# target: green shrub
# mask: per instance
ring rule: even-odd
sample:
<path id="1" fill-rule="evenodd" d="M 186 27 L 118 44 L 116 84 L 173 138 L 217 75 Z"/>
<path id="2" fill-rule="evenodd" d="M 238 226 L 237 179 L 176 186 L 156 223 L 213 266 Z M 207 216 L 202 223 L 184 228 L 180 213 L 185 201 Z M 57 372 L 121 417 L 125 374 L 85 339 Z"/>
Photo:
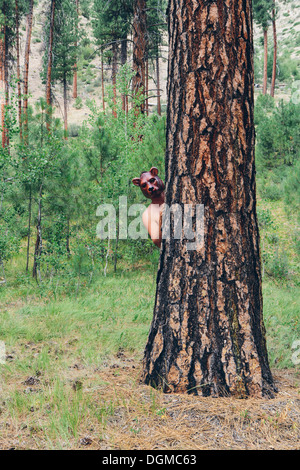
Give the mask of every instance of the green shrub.
<path id="1" fill-rule="evenodd" d="M 283 279 L 288 277 L 289 271 L 289 263 L 287 255 L 283 250 L 279 251 L 277 247 L 272 254 L 266 257 L 265 269 L 268 275 L 276 279 Z"/>
<path id="2" fill-rule="evenodd" d="M 256 150 L 258 166 L 262 169 L 267 169 L 278 168 L 283 165 L 293 165 L 298 159 L 300 155 L 300 104 L 295 104 L 291 102 L 285 103 L 282 100 L 272 112 L 267 113 L 268 108 L 264 102 L 265 98 L 258 98 L 256 105 L 255 117 L 256 127 L 256 141 L 257 143 Z"/>
<path id="3" fill-rule="evenodd" d="M 82 100 L 80 97 L 77 97 L 75 100 L 74 104 L 73 105 L 74 108 L 77 109 L 81 109 L 83 105 Z"/>
<path id="4" fill-rule="evenodd" d="M 300 158 L 292 169 L 291 167 L 284 184 L 284 200 L 286 207 L 288 213 L 294 212 L 298 215 L 298 220 L 300 220 Z"/>

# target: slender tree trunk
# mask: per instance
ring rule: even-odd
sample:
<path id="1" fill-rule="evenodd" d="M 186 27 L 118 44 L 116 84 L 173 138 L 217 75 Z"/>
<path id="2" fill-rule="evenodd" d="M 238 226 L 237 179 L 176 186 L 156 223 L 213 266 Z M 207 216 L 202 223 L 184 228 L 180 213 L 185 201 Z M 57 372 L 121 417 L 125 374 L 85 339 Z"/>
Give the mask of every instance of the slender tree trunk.
<path id="1" fill-rule="evenodd" d="M 206 396 L 221 396 L 252 397 L 273 396 L 275 389 L 268 362 L 263 316 L 258 224 L 256 212 L 256 190 L 254 153 L 255 135 L 253 117 L 254 90 L 252 12 L 250 0 L 232 0 L 212 2 L 187 0 L 169 0 L 169 58 L 166 175 L 166 205 L 178 204 L 186 209 L 189 203 L 195 212 L 197 203 L 204 206 L 203 243 L 197 234 L 194 250 L 188 246 L 187 235 L 180 240 L 171 237 L 162 241 L 154 315 L 144 355 L 142 381 L 153 386 L 162 388 L 165 392 L 190 393 Z"/>
<path id="2" fill-rule="evenodd" d="M 33 273 L 33 278 L 37 279 L 37 275 L 39 275 L 39 279 L 41 282 L 40 263 L 40 258 L 42 251 L 42 199 L 43 185 L 40 186 L 39 194 L 38 207 L 37 230 L 37 235 L 36 239 L 34 256 Z"/>
<path id="3" fill-rule="evenodd" d="M 0 284 L 5 284 L 7 283 L 5 271 L 3 260 L 0 257 L 0 265 L 2 269 L 3 279 L 3 281 L 0 281 Z"/>
<path id="4" fill-rule="evenodd" d="M 5 21 L 5 17 L 3 20 L 3 24 L 1 28 L 0 43 L 0 89 L 1 111 L 1 119 L 2 141 L 2 148 L 6 148 L 6 140 L 5 117 L 5 63 L 6 61 L 5 56 L 6 30 Z"/>
<path id="5" fill-rule="evenodd" d="M 133 30 L 133 67 L 135 71 L 135 75 L 133 78 L 133 94 L 138 98 L 145 93 L 145 60 L 147 49 L 147 27 L 146 4 L 146 0 L 134 0 Z M 145 113 L 145 101 L 143 100 L 136 112 Z"/>
<path id="6" fill-rule="evenodd" d="M 63 87 L 64 105 L 64 128 L 65 132 L 64 139 L 67 140 L 68 130 L 68 125 L 67 108 L 67 104 L 68 106 L 67 99 L 67 80 L 66 76 L 64 76 L 63 83 Z"/>
<path id="7" fill-rule="evenodd" d="M 6 278 L 4 266 L 3 261 L 0 256 L 0 266 L 2 267 L 3 279 L 4 280 L 0 280 L 0 284 L 6 284 Z M 4 188 L 1 193 L 0 206 L 0 214 L 2 211 L 3 202 L 4 196 Z M 4 181 L 4 178 L 3 179 Z"/>
<path id="8" fill-rule="evenodd" d="M 105 115 L 105 93 L 104 76 L 104 67 L 103 54 L 103 50 L 101 53 L 101 76 L 102 94 L 102 101 L 103 111 Z"/>
<path id="9" fill-rule="evenodd" d="M 5 38 L 5 48 L 4 67 L 4 71 L 5 91 L 5 109 L 8 110 L 9 108 L 9 90 L 10 92 L 9 83 L 9 77 L 8 56 L 8 47 L 9 49 L 8 42 L 8 37 L 6 33 Z M 6 128 L 5 133 L 5 146 L 7 149 L 9 154 L 11 152 L 10 151 L 9 129 Z M 6 127 L 6 123 L 5 126 Z"/>
<path id="10" fill-rule="evenodd" d="M 113 94 L 113 115 L 116 119 L 117 113 L 116 109 L 117 105 L 117 93 L 116 86 L 117 66 L 117 62 L 118 46 L 116 41 L 114 41 L 113 44 L 112 48 L 113 52 L 112 67 L 112 74 Z"/>
<path id="11" fill-rule="evenodd" d="M 268 31 L 266 28 L 264 31 L 264 60 L 263 79 L 263 95 L 266 95 L 267 91 L 267 68 L 268 50 Z"/>
<path id="12" fill-rule="evenodd" d="M 74 67 L 73 84 L 73 97 L 75 100 L 78 96 L 77 87 L 77 64 L 75 64 Z"/>
<path id="13" fill-rule="evenodd" d="M 16 24 L 16 41 L 17 63 L 17 82 L 18 104 L 18 112 L 19 130 L 20 140 L 22 143 L 22 106 L 21 87 L 20 66 L 20 51 L 19 30 L 19 13 L 18 0 L 15 0 L 15 4 Z"/>
<path id="14" fill-rule="evenodd" d="M 67 226 L 66 243 L 66 250 L 69 257 L 70 255 L 70 219 L 68 215 L 67 222 Z"/>
<path id="15" fill-rule="evenodd" d="M 33 16 L 33 8 L 34 0 L 30 0 L 29 11 L 27 17 L 27 33 L 25 50 L 24 73 L 24 84 L 23 115 L 23 121 L 24 137 L 24 141 L 25 145 L 28 145 L 28 87 L 29 65 L 30 50 L 32 30 Z"/>
<path id="16" fill-rule="evenodd" d="M 274 7 L 272 12 L 272 16 L 273 36 L 274 47 L 273 56 L 273 63 L 272 76 L 271 89 L 270 93 L 273 98 L 275 94 L 276 69 L 277 61 L 277 42 L 276 23 L 276 11 Z M 274 6 L 275 8 L 275 3 L 274 1 Z"/>
<path id="17" fill-rule="evenodd" d="M 26 267 L 26 272 L 28 272 L 29 268 L 29 263 L 30 245 L 31 226 L 32 204 L 32 188 L 30 185 L 29 195 L 28 214 L 28 224 L 27 243 L 27 248 Z"/>
<path id="18" fill-rule="evenodd" d="M 149 61 L 147 57 L 146 61 L 146 65 L 145 86 L 145 98 L 146 96 L 145 103 L 145 110 L 147 117 L 149 114 L 149 101 L 148 97 L 149 91 Z"/>
<path id="19" fill-rule="evenodd" d="M 116 273 L 117 267 L 118 254 L 119 238 L 119 221 L 118 219 L 117 226 L 117 233 L 115 245 L 114 260 L 114 273 Z"/>
<path id="20" fill-rule="evenodd" d="M 49 36 L 48 55 L 47 72 L 46 89 L 46 100 L 48 108 L 47 112 L 48 116 L 47 122 L 46 127 L 47 125 L 47 130 L 50 131 L 51 112 L 49 111 L 51 104 L 51 84 L 52 62 L 52 55 L 53 39 L 54 29 L 55 7 L 55 0 L 51 0 L 50 23 L 50 32 Z"/>
<path id="21" fill-rule="evenodd" d="M 121 62 L 122 66 L 126 64 L 127 60 L 127 40 L 128 39 L 124 38 L 123 39 L 121 42 Z M 127 107 L 126 102 L 128 99 L 128 98 L 127 94 L 122 94 L 122 109 L 125 113 Z"/>
<path id="22" fill-rule="evenodd" d="M 73 98 L 76 99 L 78 95 L 77 90 L 77 63 L 75 63 L 74 66 L 73 85 Z M 79 21 L 79 2 L 80 1 L 76 0 L 76 4 L 77 20 L 77 29 L 78 31 Z M 76 49 L 77 51 L 78 43 L 76 38 L 76 44 L 75 42 Z"/>
<path id="23" fill-rule="evenodd" d="M 157 51 L 156 62 L 156 73 L 157 91 L 157 112 L 160 117 L 161 115 L 161 105 L 160 86 L 160 76 L 159 57 L 159 50 Z"/>

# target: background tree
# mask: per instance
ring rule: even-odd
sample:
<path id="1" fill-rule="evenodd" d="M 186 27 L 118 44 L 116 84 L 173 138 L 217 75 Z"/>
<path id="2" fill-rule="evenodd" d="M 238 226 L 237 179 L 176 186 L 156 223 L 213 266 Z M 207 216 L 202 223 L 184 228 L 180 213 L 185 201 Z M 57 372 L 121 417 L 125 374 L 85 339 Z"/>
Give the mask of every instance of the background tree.
<path id="1" fill-rule="evenodd" d="M 92 22 L 94 35 L 98 45 L 102 45 L 101 49 L 102 51 L 110 46 L 111 50 L 111 55 L 110 59 L 112 64 L 112 80 L 114 101 L 115 105 L 113 109 L 113 113 L 116 118 L 116 82 L 119 46 L 121 45 L 121 62 L 123 66 L 126 62 L 127 58 L 127 39 L 130 29 L 130 23 L 132 15 L 132 1 L 126 0 L 119 0 L 112 2 L 111 1 L 107 2 L 103 0 L 94 0 L 94 17 Z M 123 97 L 123 110 L 125 110 L 125 97 Z"/>
<path id="2" fill-rule="evenodd" d="M 29 85 L 28 81 L 29 73 L 29 69 L 30 49 L 32 32 L 33 16 L 33 9 L 34 1 L 30 0 L 28 7 L 26 22 L 26 32 L 27 30 L 26 39 L 25 51 L 24 68 L 24 75 L 23 79 L 24 85 L 23 95 L 24 93 L 23 104 L 23 117 L 24 139 L 24 143 L 27 144 L 28 142 L 28 93 Z"/>
<path id="3" fill-rule="evenodd" d="M 263 94 L 265 95 L 267 92 L 267 86 L 268 52 L 268 29 L 270 24 L 272 7 L 272 0 L 253 0 L 253 9 L 254 19 L 258 25 L 262 28 L 264 37 L 264 55 L 263 78 Z"/>
<path id="4" fill-rule="evenodd" d="M 158 115 L 161 115 L 161 107 L 160 70 L 161 48 L 164 36 L 167 32 L 166 10 L 167 6 L 167 0 L 148 0 L 147 4 L 148 40 L 148 62 L 151 58 L 155 64 L 155 74 L 154 81 L 156 84 L 157 106 L 157 111 Z"/>
<path id="5" fill-rule="evenodd" d="M 174 204 L 191 204 L 195 212 L 195 204 L 204 204 L 204 239 L 192 252 L 187 249 L 188 238 L 163 240 L 157 279 L 157 291 L 153 319 L 144 358 L 142 379 L 144 383 L 160 387 L 166 392 L 184 392 L 210 396 L 234 395 L 239 397 L 273 395 L 275 389 L 268 362 L 262 307 L 261 275 L 256 200 L 253 109 L 254 101 L 253 41 L 251 1 L 234 0 L 215 3 L 169 0 L 169 59 L 166 176 L 166 203 L 170 206 Z"/>
<path id="6" fill-rule="evenodd" d="M 11 0 L 1 0 L 0 3 L 0 72 L 1 110 L 2 147 L 6 147 L 9 148 L 9 130 L 7 127 L 8 123 L 5 122 L 7 116 L 5 110 L 9 105 L 10 75 L 10 63 L 12 59 L 12 49 L 15 38 L 15 3 Z"/>
<path id="7" fill-rule="evenodd" d="M 53 46 L 54 24 L 55 16 L 56 0 L 51 0 L 50 8 L 49 13 L 49 31 L 47 45 L 46 49 L 47 51 L 47 55 L 44 60 L 46 63 L 46 81 L 45 79 L 46 87 L 46 98 L 48 109 L 48 114 L 47 127 L 48 131 L 50 130 L 51 110 L 52 101 L 51 90 L 52 69 L 53 55 Z"/>
<path id="8" fill-rule="evenodd" d="M 73 84 L 73 98 L 76 99 L 78 95 L 77 92 L 77 59 L 76 57 L 76 62 L 74 65 Z M 76 28 L 78 32 L 79 24 L 79 0 L 76 0 L 76 9 L 77 23 Z M 77 51 L 78 45 L 77 36 L 75 44 L 76 49 Z"/>
<path id="9" fill-rule="evenodd" d="M 132 86 L 134 95 L 139 99 L 143 94 L 145 97 L 146 87 L 146 63 L 148 52 L 148 42 L 146 0 L 134 0 L 133 5 L 133 22 L 132 26 L 133 42 L 133 67 L 135 71 Z M 145 99 L 142 99 L 139 109 L 142 114 L 145 112 Z"/>
<path id="10" fill-rule="evenodd" d="M 53 56 L 51 70 L 51 83 L 58 82 L 62 84 L 63 90 L 64 114 L 64 119 L 65 137 L 67 137 L 68 125 L 67 113 L 68 99 L 67 100 L 68 83 L 73 75 L 77 52 L 76 48 L 77 40 L 77 12 L 73 4 L 70 0 L 56 0 L 55 11 L 55 15 L 53 25 L 53 37 L 52 54 Z M 49 29 L 49 42 L 51 32 Z"/>
<path id="11" fill-rule="evenodd" d="M 275 94 L 276 69 L 277 65 L 277 40 L 276 21 L 277 9 L 276 5 L 275 0 L 273 2 L 272 15 L 272 19 L 273 39 L 273 61 L 272 74 L 271 87 L 270 94 L 273 98 Z"/>

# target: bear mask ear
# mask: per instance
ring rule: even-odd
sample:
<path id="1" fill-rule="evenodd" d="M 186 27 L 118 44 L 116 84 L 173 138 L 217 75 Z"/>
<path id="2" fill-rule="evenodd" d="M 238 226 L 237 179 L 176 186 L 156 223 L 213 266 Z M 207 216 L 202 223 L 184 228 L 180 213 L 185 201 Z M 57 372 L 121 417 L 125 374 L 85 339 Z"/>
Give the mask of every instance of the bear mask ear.
<path id="1" fill-rule="evenodd" d="M 140 178 L 134 178 L 133 180 L 132 178 L 132 183 L 136 186 L 140 186 Z"/>
<path id="2" fill-rule="evenodd" d="M 153 176 L 157 176 L 158 174 L 158 169 L 156 167 L 152 167 L 150 170 L 150 172 Z"/>

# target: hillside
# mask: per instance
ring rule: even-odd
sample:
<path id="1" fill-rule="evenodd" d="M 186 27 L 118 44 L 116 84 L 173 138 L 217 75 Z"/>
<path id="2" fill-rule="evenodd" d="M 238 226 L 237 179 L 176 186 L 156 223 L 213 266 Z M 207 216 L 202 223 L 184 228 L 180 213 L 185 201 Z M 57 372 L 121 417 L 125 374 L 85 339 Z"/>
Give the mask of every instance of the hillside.
<path id="1" fill-rule="evenodd" d="M 69 89 L 69 122 L 79 125 L 88 117 L 89 111 L 87 104 L 88 100 L 93 100 L 101 107 L 101 64 L 99 55 L 93 53 L 97 48 L 94 42 L 89 20 L 81 15 L 80 26 L 90 41 L 90 46 L 83 51 L 85 64 L 79 64 L 78 95 L 82 102 L 82 108 L 78 109 L 74 108 L 75 101 L 72 97 L 72 85 Z M 296 0 L 288 1 L 277 1 L 278 7 L 278 18 L 276 22 L 278 39 L 278 71 L 281 66 L 281 61 L 283 67 L 297 67 L 300 74 L 300 6 Z M 44 86 L 41 81 L 40 72 L 42 65 L 42 57 L 44 53 L 43 36 L 45 17 L 45 13 L 47 2 L 44 0 L 40 0 L 35 10 L 30 60 L 29 90 L 32 97 L 30 101 L 31 105 L 44 94 Z M 262 71 L 263 52 L 262 31 L 254 24 L 255 66 Z M 160 60 L 161 76 L 162 104 L 166 104 L 167 61 L 168 49 L 166 45 L 162 48 L 162 59 Z M 58 83 L 54 88 L 54 92 L 56 107 L 55 115 L 63 120 L 63 105 L 62 88 Z M 290 95 L 290 81 L 281 82 L 277 81 L 276 98 L 288 99 Z M 105 64 L 105 76 L 106 84 L 110 84 L 111 68 Z M 271 25 L 268 33 L 269 41 L 269 50 L 271 56 L 273 40 Z M 23 37 L 21 54 L 24 50 L 25 26 L 23 26 Z M 156 98 L 149 100 L 150 106 L 156 106 Z M 149 90 L 156 88 L 150 77 Z M 150 64 L 150 75 L 154 71 Z M 86 62 L 90 64 L 86 68 Z M 167 44 L 167 37 L 164 42 Z M 156 95 L 155 91 L 151 94 Z"/>

